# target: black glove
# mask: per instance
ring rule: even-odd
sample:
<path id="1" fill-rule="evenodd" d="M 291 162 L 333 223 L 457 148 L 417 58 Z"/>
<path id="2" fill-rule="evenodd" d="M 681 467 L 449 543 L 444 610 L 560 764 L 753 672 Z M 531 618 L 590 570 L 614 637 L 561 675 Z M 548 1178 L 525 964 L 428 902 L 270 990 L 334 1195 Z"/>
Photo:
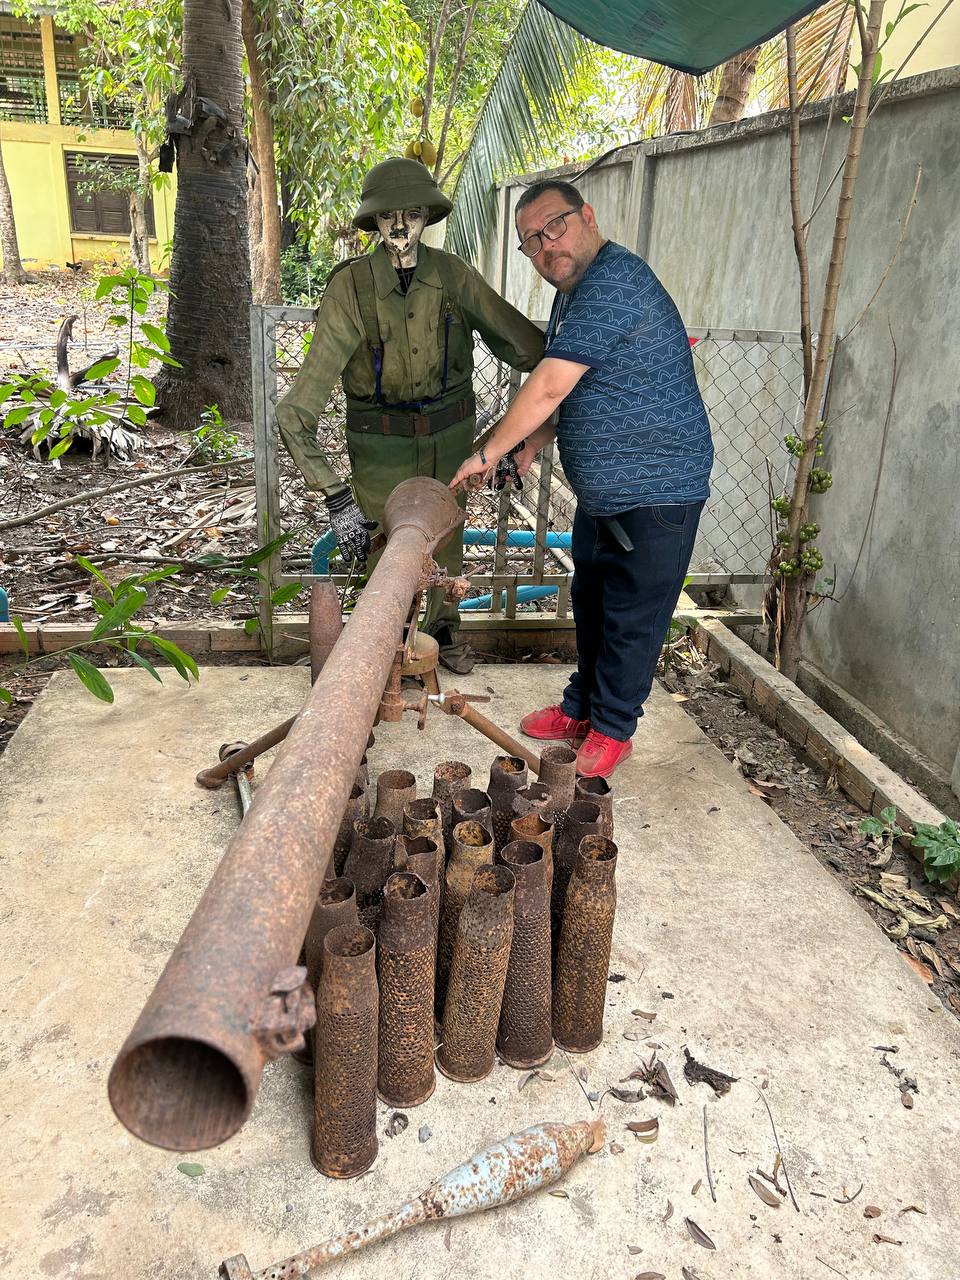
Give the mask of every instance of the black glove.
<path id="1" fill-rule="evenodd" d="M 377 527 L 375 521 L 367 520 L 356 502 L 348 485 L 325 497 L 331 527 L 336 537 L 338 548 L 343 559 L 347 561 L 355 561 L 361 565 L 365 563 L 370 550 L 371 542 L 370 532 Z"/>
<path id="2" fill-rule="evenodd" d="M 492 488 L 498 492 L 502 491 L 507 483 L 508 479 L 512 480 L 514 488 L 518 491 L 523 490 L 523 482 L 518 473 L 515 455 L 523 450 L 525 442 L 521 441 L 497 462 L 491 481 Z"/>

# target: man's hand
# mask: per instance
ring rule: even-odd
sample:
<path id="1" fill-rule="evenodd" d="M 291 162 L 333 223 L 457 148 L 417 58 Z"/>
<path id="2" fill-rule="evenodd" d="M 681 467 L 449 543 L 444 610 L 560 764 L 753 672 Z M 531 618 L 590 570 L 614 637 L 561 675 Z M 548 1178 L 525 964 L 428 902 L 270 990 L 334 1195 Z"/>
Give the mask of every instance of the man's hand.
<path id="1" fill-rule="evenodd" d="M 325 497 L 331 527 L 336 538 L 339 551 L 345 561 L 355 561 L 362 566 L 366 561 L 371 545 L 370 532 L 376 528 L 376 522 L 367 520 L 355 500 L 348 485 Z"/>
<path id="2" fill-rule="evenodd" d="M 493 472 L 495 465 L 488 462 L 478 451 L 472 454 L 463 462 L 449 485 L 450 490 L 456 491 L 461 488 L 472 491 L 480 489 Z"/>

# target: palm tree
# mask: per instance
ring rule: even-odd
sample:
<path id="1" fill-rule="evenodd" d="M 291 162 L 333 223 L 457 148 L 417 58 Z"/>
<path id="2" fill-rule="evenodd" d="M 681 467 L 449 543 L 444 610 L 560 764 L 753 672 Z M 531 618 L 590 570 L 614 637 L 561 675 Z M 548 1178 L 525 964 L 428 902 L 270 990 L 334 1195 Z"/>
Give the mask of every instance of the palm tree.
<path id="1" fill-rule="evenodd" d="M 481 108 L 453 190 L 454 210 L 448 222 L 447 246 L 464 257 L 472 257 L 494 215 L 494 183 L 508 173 L 529 170 L 551 153 L 546 143 L 577 134 L 575 91 L 604 52 L 537 4 L 529 1 Z M 632 75 L 636 138 L 697 129 L 742 118 L 752 97 L 764 110 L 787 105 L 786 56 L 783 35 L 741 52 L 713 72 L 697 77 L 637 58 Z M 841 92 L 846 73 L 854 10 L 848 0 L 830 0 L 796 26 L 799 89 L 802 101 Z"/>
<path id="2" fill-rule="evenodd" d="M 196 426 L 205 407 L 216 403 L 225 418 L 249 417 L 251 408 L 249 315 L 251 291 L 247 222 L 246 144 L 244 139 L 241 16 L 241 4 L 208 4 L 203 0 L 184 0 L 182 67 L 184 90 L 178 112 L 192 117 L 192 128 L 177 137 L 178 184 L 170 280 L 171 296 L 166 330 L 173 356 L 183 367 L 163 366 L 155 382 L 165 421 L 178 429 Z"/>

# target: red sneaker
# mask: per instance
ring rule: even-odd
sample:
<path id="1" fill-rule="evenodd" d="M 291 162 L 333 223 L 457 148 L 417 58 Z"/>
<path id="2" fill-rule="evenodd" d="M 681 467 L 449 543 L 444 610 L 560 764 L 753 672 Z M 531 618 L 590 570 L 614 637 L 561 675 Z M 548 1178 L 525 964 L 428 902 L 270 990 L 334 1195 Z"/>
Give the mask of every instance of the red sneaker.
<path id="1" fill-rule="evenodd" d="M 591 728 L 586 738 L 577 753 L 576 772 L 580 777 L 608 777 L 622 763 L 628 758 L 632 750 L 632 740 L 620 741 Z"/>
<path id="2" fill-rule="evenodd" d="M 588 720 L 577 721 L 565 714 L 558 704 L 528 714 L 520 721 L 520 729 L 527 736 L 544 740 L 554 740 L 568 742 L 575 746 L 586 738 L 590 728 Z"/>

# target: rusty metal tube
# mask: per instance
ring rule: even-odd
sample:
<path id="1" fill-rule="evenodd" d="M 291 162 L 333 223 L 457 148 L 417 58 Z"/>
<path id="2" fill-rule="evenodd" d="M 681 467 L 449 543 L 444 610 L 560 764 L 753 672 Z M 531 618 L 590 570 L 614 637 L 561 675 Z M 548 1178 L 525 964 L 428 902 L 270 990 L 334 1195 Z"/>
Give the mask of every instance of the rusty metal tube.
<path id="1" fill-rule="evenodd" d="M 464 696 L 454 689 L 432 699 L 447 714 L 456 715 L 511 756 L 518 757 L 525 762 L 533 773 L 539 776 L 540 770 L 540 757 L 527 748 L 464 700 Z"/>
<path id="2" fill-rule="evenodd" d="M 141 1139 L 172 1150 L 193 1151 L 215 1146 L 235 1134 L 250 1114 L 266 1060 L 303 1045 L 303 1034 L 315 1018 L 312 993 L 304 986 L 305 969 L 293 969 L 403 630 L 428 555 L 456 528 L 463 515 L 447 487 L 430 478 L 413 478 L 397 486 L 385 506 L 388 545 L 255 798 L 249 814 L 236 833 L 112 1069 L 109 1081 L 109 1099 L 120 1121 Z"/>

